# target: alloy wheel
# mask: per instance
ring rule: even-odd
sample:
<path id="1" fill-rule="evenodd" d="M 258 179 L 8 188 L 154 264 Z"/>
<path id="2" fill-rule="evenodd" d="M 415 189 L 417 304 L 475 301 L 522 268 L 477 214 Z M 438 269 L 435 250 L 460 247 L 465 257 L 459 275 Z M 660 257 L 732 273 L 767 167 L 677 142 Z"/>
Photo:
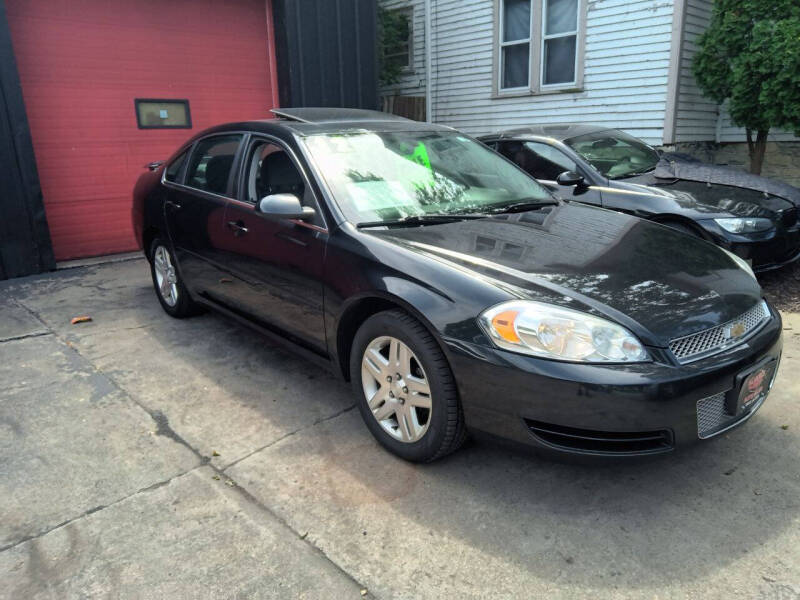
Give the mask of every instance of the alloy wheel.
<path id="1" fill-rule="evenodd" d="M 159 245 L 154 252 L 154 269 L 156 278 L 156 282 L 159 294 L 166 304 L 173 308 L 177 304 L 178 299 L 177 275 L 171 260 L 169 252 L 164 246 Z"/>
<path id="2" fill-rule="evenodd" d="M 373 340 L 367 347 L 362 358 L 361 378 L 363 390 L 370 410 L 381 427 L 391 436 L 401 442 L 410 443 L 419 441 L 425 434 L 431 421 L 432 399 L 429 382 L 420 362 L 412 350 L 404 343 L 398 339 L 390 336 L 382 336 Z"/>

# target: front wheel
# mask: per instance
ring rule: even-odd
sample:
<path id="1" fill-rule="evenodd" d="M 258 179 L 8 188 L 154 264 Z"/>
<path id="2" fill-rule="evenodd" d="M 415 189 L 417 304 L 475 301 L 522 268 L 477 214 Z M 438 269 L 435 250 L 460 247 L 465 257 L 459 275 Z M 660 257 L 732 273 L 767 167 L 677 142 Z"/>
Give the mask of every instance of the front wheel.
<path id="1" fill-rule="evenodd" d="M 373 435 L 384 447 L 404 459 L 417 462 L 430 462 L 457 450 L 463 443 L 466 437 L 463 414 L 458 397 L 455 382 L 446 359 L 433 337 L 416 319 L 398 309 L 379 313 L 367 319 L 359 329 L 354 339 L 350 363 L 351 380 L 362 417 Z"/>
<path id="2" fill-rule="evenodd" d="M 200 307 L 191 298 L 177 270 L 173 255 L 165 241 L 157 238 L 151 245 L 150 258 L 151 274 L 157 297 L 165 312 L 176 318 L 183 318 L 200 313 Z"/>

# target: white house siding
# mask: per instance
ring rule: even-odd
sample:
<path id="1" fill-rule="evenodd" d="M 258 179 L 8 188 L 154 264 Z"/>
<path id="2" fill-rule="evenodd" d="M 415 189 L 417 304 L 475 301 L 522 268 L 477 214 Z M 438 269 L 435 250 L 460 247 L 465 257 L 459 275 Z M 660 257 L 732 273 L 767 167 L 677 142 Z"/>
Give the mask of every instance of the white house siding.
<path id="1" fill-rule="evenodd" d="M 724 106 L 719 111 L 716 104 L 702 95 L 692 73 L 691 66 L 693 58 L 697 50 L 697 40 L 710 23 L 713 0 L 685 0 L 684 38 L 682 44 L 681 70 L 679 96 L 676 118 L 676 142 L 712 141 L 729 142 L 742 142 L 746 139 L 744 129 L 734 126 Z M 770 141 L 792 141 L 799 140 L 790 133 L 775 130 L 769 136 Z"/>
<path id="2" fill-rule="evenodd" d="M 509 98 L 492 98 L 493 0 L 431 0 L 433 5 L 433 120 L 478 135 L 501 129 L 532 124 L 567 122 L 584 122 L 617 127 L 657 144 L 662 142 L 666 101 L 673 7 L 673 0 L 588 0 L 584 84 L 582 92 L 534 95 Z M 382 5 L 387 8 L 414 5 L 415 69 L 398 84 L 382 90 L 386 94 L 424 95 L 424 78 L 423 1 L 383 0 Z"/>
<path id="3" fill-rule="evenodd" d="M 719 107 L 715 102 L 704 97 L 696 82 L 691 69 L 693 58 L 697 51 L 697 41 L 710 22 L 712 0 L 685 0 L 684 33 L 682 42 L 678 101 L 676 118 L 675 142 L 704 141 L 715 141 Z"/>

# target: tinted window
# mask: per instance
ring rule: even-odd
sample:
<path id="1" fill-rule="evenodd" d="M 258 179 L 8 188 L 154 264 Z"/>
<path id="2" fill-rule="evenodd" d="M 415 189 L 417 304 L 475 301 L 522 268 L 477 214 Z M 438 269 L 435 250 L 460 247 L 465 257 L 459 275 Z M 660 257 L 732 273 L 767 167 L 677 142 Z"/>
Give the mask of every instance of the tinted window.
<path id="1" fill-rule="evenodd" d="M 513 141 L 500 143 L 499 152 L 513 161 L 537 179 L 553 181 L 562 173 L 566 171 L 577 171 L 577 165 L 561 151 L 546 144 L 534 142 L 524 142 Z"/>
<path id="2" fill-rule="evenodd" d="M 188 150 L 178 157 L 171 163 L 170 163 L 166 169 L 165 180 L 174 182 L 178 181 L 178 177 L 180 173 L 182 167 L 186 159 L 188 152 Z"/>
<path id="3" fill-rule="evenodd" d="M 241 135 L 226 135 L 204 139 L 198 143 L 191 158 L 186 176 L 186 185 L 220 195 L 225 195 L 227 191 L 227 186 L 235 155 L 242 137 Z"/>

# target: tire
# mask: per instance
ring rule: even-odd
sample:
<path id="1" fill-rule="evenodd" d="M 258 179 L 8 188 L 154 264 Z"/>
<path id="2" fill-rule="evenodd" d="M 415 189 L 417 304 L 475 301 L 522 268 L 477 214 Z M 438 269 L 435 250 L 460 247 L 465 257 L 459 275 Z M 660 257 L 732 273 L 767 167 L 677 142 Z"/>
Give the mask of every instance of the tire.
<path id="1" fill-rule="evenodd" d="M 198 314 L 203 311 L 200 306 L 192 300 L 184 284 L 176 267 L 176 261 L 168 243 L 164 239 L 156 238 L 151 245 L 149 254 L 151 275 L 156 295 L 164 311 L 171 316 L 177 318 L 185 318 Z M 166 276 L 173 281 L 171 285 L 165 284 L 163 290 L 161 284 Z M 162 269 L 161 265 L 165 265 Z"/>
<path id="2" fill-rule="evenodd" d="M 466 436 L 463 413 L 458 397 L 456 384 L 446 358 L 432 336 L 421 323 L 403 311 L 392 310 L 375 314 L 364 322 L 355 335 L 350 358 L 350 376 L 360 413 L 369 430 L 381 445 L 403 459 L 414 462 L 431 462 L 455 451 L 464 443 Z M 410 353 L 402 351 L 403 345 Z"/>

